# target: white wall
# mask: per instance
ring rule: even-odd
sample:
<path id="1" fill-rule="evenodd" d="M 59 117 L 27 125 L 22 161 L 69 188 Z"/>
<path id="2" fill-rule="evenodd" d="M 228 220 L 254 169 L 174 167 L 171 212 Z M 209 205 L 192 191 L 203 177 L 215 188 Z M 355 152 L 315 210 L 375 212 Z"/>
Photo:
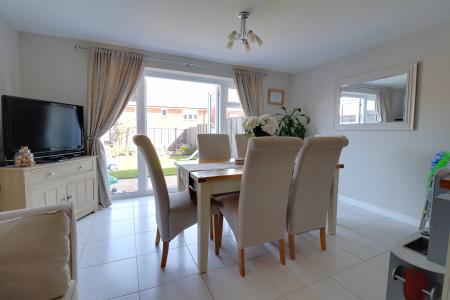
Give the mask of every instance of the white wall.
<path id="1" fill-rule="evenodd" d="M 87 105 L 87 82 L 88 50 L 74 50 L 74 44 L 91 45 L 97 45 L 93 43 L 63 38 L 20 32 L 19 37 L 21 68 L 21 87 L 23 96 L 52 100 L 82 105 Z M 221 77 L 231 77 L 231 66 L 212 62 L 151 52 L 143 52 L 149 56 L 186 62 L 208 64 L 218 68 L 203 68 L 154 60 L 145 62 L 150 67 L 177 71 L 197 73 Z M 289 101 L 290 93 L 291 75 L 277 72 L 263 71 L 268 75 L 264 77 L 264 112 L 271 113 L 276 113 L 280 111 L 279 106 L 269 105 L 267 101 L 267 94 L 268 88 L 280 88 L 285 90 L 287 104 Z"/>
<path id="2" fill-rule="evenodd" d="M 350 139 L 350 145 L 343 151 L 342 162 L 346 164 L 341 177 L 339 194 L 419 220 L 425 197 L 425 177 L 428 171 L 431 157 L 440 150 L 450 150 L 450 22 L 441 26 L 408 36 L 304 71 L 295 75 L 292 84 L 292 106 L 300 105 L 312 117 L 310 134 L 344 134 Z M 394 66 L 413 61 L 420 61 L 416 105 L 416 122 L 414 131 L 335 131 L 333 121 L 335 82 L 339 78 Z"/>
<path id="3" fill-rule="evenodd" d="M 19 72 L 18 37 L 17 31 L 2 19 L 0 19 L 0 95 L 6 94 L 11 95 L 20 95 Z"/>

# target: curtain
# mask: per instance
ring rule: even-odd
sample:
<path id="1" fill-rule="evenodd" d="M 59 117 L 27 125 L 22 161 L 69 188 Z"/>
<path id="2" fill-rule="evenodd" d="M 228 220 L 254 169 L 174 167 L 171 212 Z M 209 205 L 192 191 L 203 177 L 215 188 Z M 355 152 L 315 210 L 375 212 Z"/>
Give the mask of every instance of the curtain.
<path id="1" fill-rule="evenodd" d="M 378 100 L 378 107 L 377 107 L 379 115 L 381 118 L 381 122 L 391 122 L 392 120 L 392 109 L 393 95 L 392 91 L 384 89 L 380 89 L 377 96 Z"/>
<path id="2" fill-rule="evenodd" d="M 89 77 L 90 83 L 88 97 L 88 113 L 87 148 L 88 154 L 97 156 L 98 184 L 98 194 L 100 206 L 107 207 L 111 205 L 108 177 L 104 147 L 100 139 L 115 123 L 125 108 L 130 98 L 138 84 L 143 70 L 143 55 L 138 53 L 121 51 L 103 48 L 96 48 L 91 51 Z"/>
<path id="3" fill-rule="evenodd" d="M 241 101 L 244 112 L 246 116 L 256 116 L 260 114 L 260 107 L 262 104 L 262 97 L 263 93 L 262 80 L 263 74 L 259 72 L 252 71 L 241 69 L 236 68 L 233 73 L 234 77 L 234 81 Z"/>

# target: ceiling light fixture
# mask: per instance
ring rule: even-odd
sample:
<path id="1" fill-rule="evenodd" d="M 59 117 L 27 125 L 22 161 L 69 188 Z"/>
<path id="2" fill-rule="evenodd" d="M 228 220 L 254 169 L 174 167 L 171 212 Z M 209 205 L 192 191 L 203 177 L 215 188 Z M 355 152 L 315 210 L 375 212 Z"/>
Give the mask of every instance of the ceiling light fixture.
<path id="1" fill-rule="evenodd" d="M 226 46 L 228 49 L 232 49 L 234 45 L 235 41 L 241 41 L 247 51 L 251 50 L 250 44 L 256 42 L 260 47 L 263 43 L 261 38 L 251 30 L 247 31 L 246 26 L 246 22 L 250 14 L 250 13 L 246 11 L 241 11 L 238 16 L 241 20 L 241 25 L 239 33 L 235 30 L 231 32 L 228 36 L 229 41 Z"/>

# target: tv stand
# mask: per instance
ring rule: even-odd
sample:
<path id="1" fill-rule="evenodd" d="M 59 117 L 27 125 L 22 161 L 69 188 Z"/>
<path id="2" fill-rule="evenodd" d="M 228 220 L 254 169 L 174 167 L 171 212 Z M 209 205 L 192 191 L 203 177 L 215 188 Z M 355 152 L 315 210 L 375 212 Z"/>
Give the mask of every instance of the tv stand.
<path id="1" fill-rule="evenodd" d="M 98 199 L 98 192 L 96 162 L 96 156 L 82 156 L 61 161 L 46 163 L 40 163 L 30 167 L 26 167 L 22 168 L 13 166 L 0 167 L 0 211 L 5 211 L 26 208 L 32 208 L 65 203 L 73 203 L 78 218 L 86 215 L 96 210 Z"/>

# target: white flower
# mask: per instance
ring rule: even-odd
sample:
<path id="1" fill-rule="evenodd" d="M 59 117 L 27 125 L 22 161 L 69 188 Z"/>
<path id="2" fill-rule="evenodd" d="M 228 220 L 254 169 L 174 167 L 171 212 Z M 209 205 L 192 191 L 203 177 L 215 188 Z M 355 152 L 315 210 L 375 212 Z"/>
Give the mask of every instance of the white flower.
<path id="1" fill-rule="evenodd" d="M 262 130 L 271 135 L 275 135 L 276 132 L 278 128 L 278 124 L 276 119 L 274 117 L 268 116 L 270 117 L 266 120 L 266 124 L 262 125 Z"/>
<path id="2" fill-rule="evenodd" d="M 255 127 L 259 125 L 259 121 L 257 117 L 251 116 L 253 117 L 250 117 L 246 118 L 243 124 L 244 129 L 247 131 L 252 131 Z"/>
<path id="3" fill-rule="evenodd" d="M 264 125 L 271 117 L 271 116 L 267 114 L 264 114 L 260 116 L 259 119 L 260 124 Z"/>

